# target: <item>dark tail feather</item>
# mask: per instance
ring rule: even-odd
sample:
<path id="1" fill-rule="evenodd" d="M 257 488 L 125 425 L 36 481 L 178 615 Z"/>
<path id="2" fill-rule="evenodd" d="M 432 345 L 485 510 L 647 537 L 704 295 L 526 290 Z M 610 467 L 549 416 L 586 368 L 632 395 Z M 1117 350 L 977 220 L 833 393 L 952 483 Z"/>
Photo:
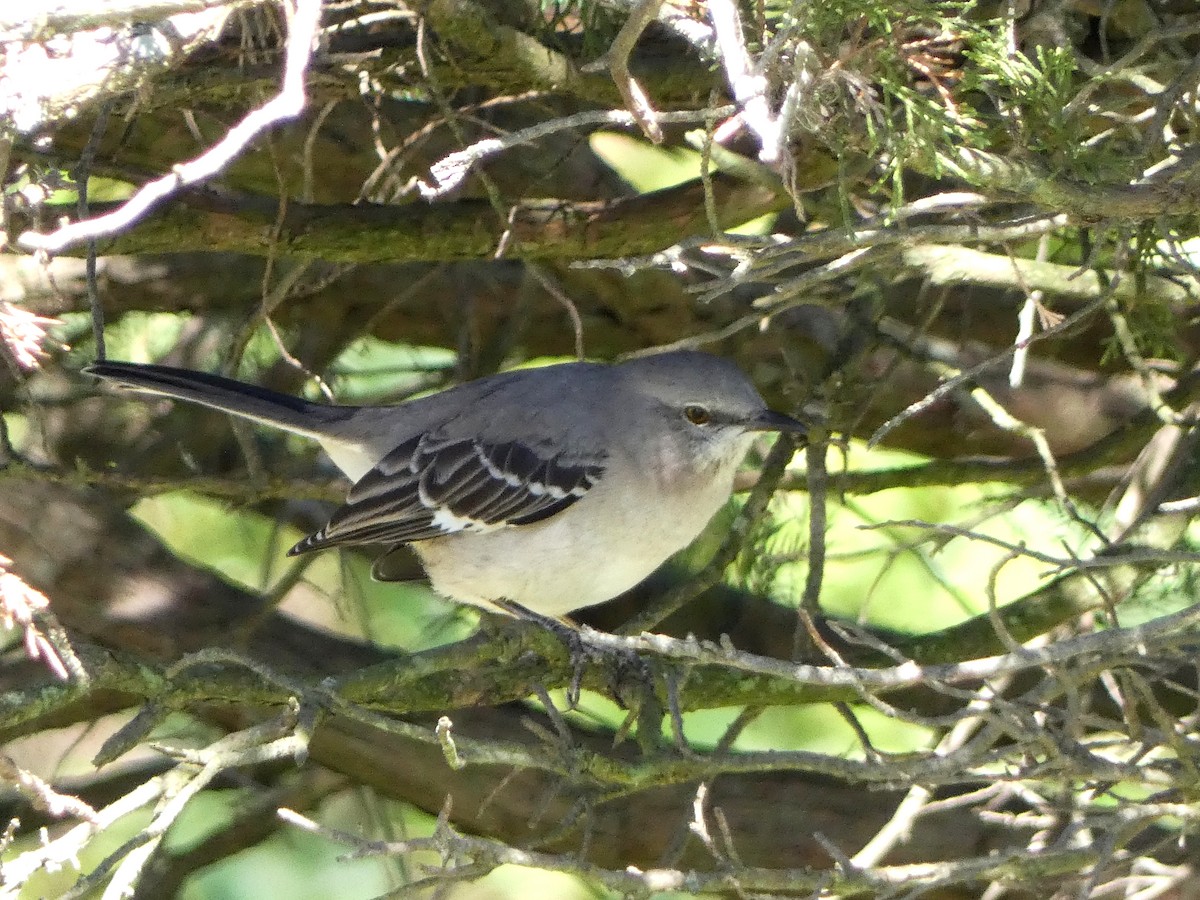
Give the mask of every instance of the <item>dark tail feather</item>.
<path id="1" fill-rule="evenodd" d="M 354 407 L 338 407 L 310 402 L 296 397 L 220 376 L 191 370 L 157 365 L 102 361 L 83 368 L 84 372 L 134 390 L 192 402 L 297 433 L 319 438 L 325 434 L 324 424 L 344 419 Z"/>

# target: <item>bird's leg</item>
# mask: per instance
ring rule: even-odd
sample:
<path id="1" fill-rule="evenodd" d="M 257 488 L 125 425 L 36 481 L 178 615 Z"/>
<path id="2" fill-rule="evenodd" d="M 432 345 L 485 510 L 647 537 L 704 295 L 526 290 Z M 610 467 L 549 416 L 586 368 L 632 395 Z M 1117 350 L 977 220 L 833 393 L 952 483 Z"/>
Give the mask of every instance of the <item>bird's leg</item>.
<path id="1" fill-rule="evenodd" d="M 647 700 L 654 698 L 651 707 L 659 705 L 654 690 L 653 674 L 647 662 L 633 650 L 617 651 L 601 649 L 591 645 L 577 627 L 568 620 L 540 614 L 510 600 L 496 601 L 497 606 L 516 617 L 537 623 L 557 637 L 567 649 L 572 667 L 572 675 L 567 694 L 568 709 L 575 709 L 578 705 L 584 671 L 588 664 L 600 665 L 609 675 L 610 693 L 622 708 L 629 708 L 623 688 L 631 679 L 639 686 L 642 700 L 637 706 L 647 708 Z"/>
<path id="2" fill-rule="evenodd" d="M 591 654 L 579 630 L 566 620 L 540 614 L 514 601 L 500 600 L 494 602 L 497 607 L 517 618 L 536 623 L 556 636 L 566 647 L 572 667 L 572 675 L 567 692 L 568 709 L 573 710 L 578 706 L 584 670 Z"/>

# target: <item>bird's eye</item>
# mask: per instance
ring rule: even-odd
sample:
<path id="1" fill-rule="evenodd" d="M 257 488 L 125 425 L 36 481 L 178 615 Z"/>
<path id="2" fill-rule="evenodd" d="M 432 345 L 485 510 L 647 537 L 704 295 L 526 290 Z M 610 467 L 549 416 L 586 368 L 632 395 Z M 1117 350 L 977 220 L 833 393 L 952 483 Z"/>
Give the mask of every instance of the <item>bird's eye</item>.
<path id="1" fill-rule="evenodd" d="M 703 406 L 694 404 L 684 407 L 684 414 L 688 421 L 696 425 L 704 425 L 710 422 L 711 418 L 711 414 L 707 408 Z"/>

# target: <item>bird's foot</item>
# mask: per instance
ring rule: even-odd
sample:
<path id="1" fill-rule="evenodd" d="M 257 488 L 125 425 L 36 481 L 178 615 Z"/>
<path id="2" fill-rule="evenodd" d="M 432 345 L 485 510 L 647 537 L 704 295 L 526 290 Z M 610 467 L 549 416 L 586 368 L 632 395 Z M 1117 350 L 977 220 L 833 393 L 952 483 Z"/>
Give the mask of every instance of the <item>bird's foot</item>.
<path id="1" fill-rule="evenodd" d="M 599 647 L 588 641 L 587 635 L 574 625 L 562 619 L 543 615 L 511 601 L 503 601 L 497 604 L 516 617 L 535 622 L 556 636 L 566 647 L 572 668 L 572 675 L 567 691 L 568 709 L 573 710 L 578 706 L 585 671 L 589 665 L 596 666 L 606 673 L 609 692 L 615 701 L 623 708 L 651 709 L 660 708 L 655 690 L 653 672 L 648 662 L 632 649 Z"/>

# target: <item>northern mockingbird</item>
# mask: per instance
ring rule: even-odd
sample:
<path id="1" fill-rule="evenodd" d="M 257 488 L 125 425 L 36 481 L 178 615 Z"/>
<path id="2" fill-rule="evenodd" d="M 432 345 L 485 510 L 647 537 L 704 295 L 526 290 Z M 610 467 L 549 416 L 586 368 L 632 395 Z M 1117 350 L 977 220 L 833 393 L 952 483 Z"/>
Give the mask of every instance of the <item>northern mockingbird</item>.
<path id="1" fill-rule="evenodd" d="M 338 406 L 312 402 L 218 376 L 170 367 L 104 361 L 83 370 L 136 391 L 190 401 L 315 439 L 355 485 L 324 527 L 295 545 L 289 555 L 336 546 L 367 544 L 392 545 L 375 564 L 376 576 L 385 575 L 387 557 L 400 544 L 412 544 L 437 591 L 455 601 L 493 609 L 507 601 L 549 618 L 611 599 L 640 582 L 671 555 L 691 542 L 730 496 L 735 472 L 757 432 L 806 432 L 803 423 L 768 408 L 748 378 L 730 361 L 698 352 L 670 352 L 611 365 L 577 362 L 497 374 L 394 406 Z"/>

